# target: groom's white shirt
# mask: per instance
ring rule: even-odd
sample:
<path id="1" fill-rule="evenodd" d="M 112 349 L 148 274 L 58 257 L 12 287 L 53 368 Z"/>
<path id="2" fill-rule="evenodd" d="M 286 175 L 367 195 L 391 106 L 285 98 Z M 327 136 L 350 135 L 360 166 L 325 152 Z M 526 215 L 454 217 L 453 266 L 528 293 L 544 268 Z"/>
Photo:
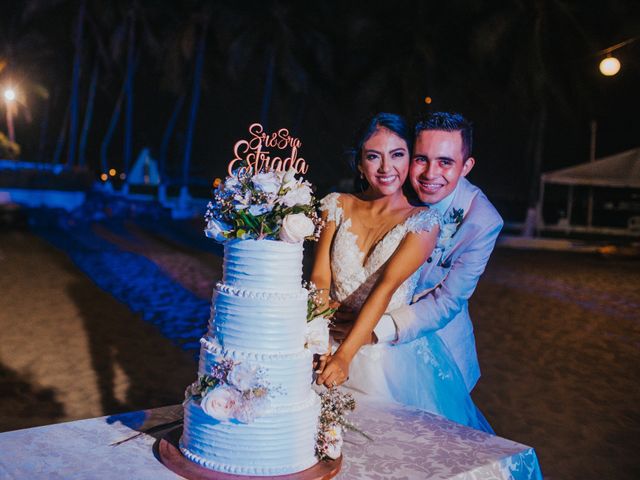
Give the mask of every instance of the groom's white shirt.
<path id="1" fill-rule="evenodd" d="M 463 219 L 458 229 L 442 249 L 437 248 L 424 266 L 411 305 L 404 306 L 383 316 L 375 330 L 379 341 L 409 342 L 430 331 L 436 331 L 451 352 L 463 376 L 469 392 L 474 387 L 480 375 L 472 324 L 468 310 L 468 300 L 472 294 L 492 252 L 498 235 L 503 225 L 503 220 L 482 191 L 463 177 L 452 194 L 431 207 L 443 214 L 443 223 L 449 223 L 454 209 L 463 209 Z"/>

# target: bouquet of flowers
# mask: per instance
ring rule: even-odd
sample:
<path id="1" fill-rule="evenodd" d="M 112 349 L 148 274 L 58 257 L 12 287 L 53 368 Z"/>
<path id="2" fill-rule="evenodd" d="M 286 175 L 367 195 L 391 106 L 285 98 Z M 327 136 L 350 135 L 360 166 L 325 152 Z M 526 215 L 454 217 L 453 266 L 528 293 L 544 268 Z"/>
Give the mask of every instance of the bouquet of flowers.
<path id="1" fill-rule="evenodd" d="M 271 171 L 255 173 L 239 173 L 219 182 L 214 191 L 214 200 L 208 204 L 205 218 L 207 225 L 205 232 L 206 236 L 220 242 L 231 239 L 277 239 L 291 243 L 297 243 L 307 239 L 318 239 L 322 222 L 317 213 L 316 202 L 310 183 L 295 177 L 296 171 L 291 169 L 285 172 Z"/>

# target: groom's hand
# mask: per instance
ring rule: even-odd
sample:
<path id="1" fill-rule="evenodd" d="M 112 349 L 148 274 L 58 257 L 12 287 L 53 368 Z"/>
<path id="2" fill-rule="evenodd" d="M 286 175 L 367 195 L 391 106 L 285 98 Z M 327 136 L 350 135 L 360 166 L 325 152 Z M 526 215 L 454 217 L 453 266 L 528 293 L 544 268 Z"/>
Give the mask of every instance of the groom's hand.
<path id="1" fill-rule="evenodd" d="M 334 340 L 341 343 L 348 335 L 353 327 L 355 320 L 357 317 L 357 312 L 342 310 L 338 310 L 334 315 L 334 320 L 330 325 L 330 332 Z M 371 344 L 375 344 L 378 340 L 376 335 L 372 331 L 370 342 Z"/>

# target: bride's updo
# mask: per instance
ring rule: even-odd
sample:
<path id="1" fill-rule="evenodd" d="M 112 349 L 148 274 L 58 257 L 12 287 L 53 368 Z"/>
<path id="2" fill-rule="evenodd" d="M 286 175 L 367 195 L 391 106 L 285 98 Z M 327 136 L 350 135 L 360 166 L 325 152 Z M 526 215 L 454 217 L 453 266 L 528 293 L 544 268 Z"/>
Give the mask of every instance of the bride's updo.
<path id="1" fill-rule="evenodd" d="M 354 188 L 356 192 L 365 191 L 369 185 L 366 179 L 361 177 L 358 167 L 362 160 L 362 148 L 366 141 L 380 128 L 385 128 L 394 133 L 406 142 L 408 151 L 410 152 L 413 144 L 413 134 L 406 121 L 401 115 L 392 113 L 378 113 L 362 125 L 357 134 L 355 146 L 347 152 L 349 164 L 354 173 Z"/>

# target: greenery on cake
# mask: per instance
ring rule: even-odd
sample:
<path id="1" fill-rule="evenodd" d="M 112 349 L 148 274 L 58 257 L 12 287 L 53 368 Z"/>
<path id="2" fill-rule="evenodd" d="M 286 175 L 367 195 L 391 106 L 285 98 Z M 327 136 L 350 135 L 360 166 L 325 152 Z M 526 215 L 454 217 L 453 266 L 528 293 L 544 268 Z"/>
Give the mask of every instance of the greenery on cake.
<path id="1" fill-rule="evenodd" d="M 217 180 L 214 184 L 213 200 L 208 204 L 205 219 L 207 223 L 205 234 L 209 237 L 221 242 L 232 239 L 263 239 L 280 240 L 291 243 L 301 242 L 306 239 L 317 240 L 323 222 L 317 212 L 317 202 L 310 183 L 300 178 L 296 178 L 296 170 L 291 169 L 285 172 L 271 171 L 255 173 L 239 170 L 221 182 Z"/>

